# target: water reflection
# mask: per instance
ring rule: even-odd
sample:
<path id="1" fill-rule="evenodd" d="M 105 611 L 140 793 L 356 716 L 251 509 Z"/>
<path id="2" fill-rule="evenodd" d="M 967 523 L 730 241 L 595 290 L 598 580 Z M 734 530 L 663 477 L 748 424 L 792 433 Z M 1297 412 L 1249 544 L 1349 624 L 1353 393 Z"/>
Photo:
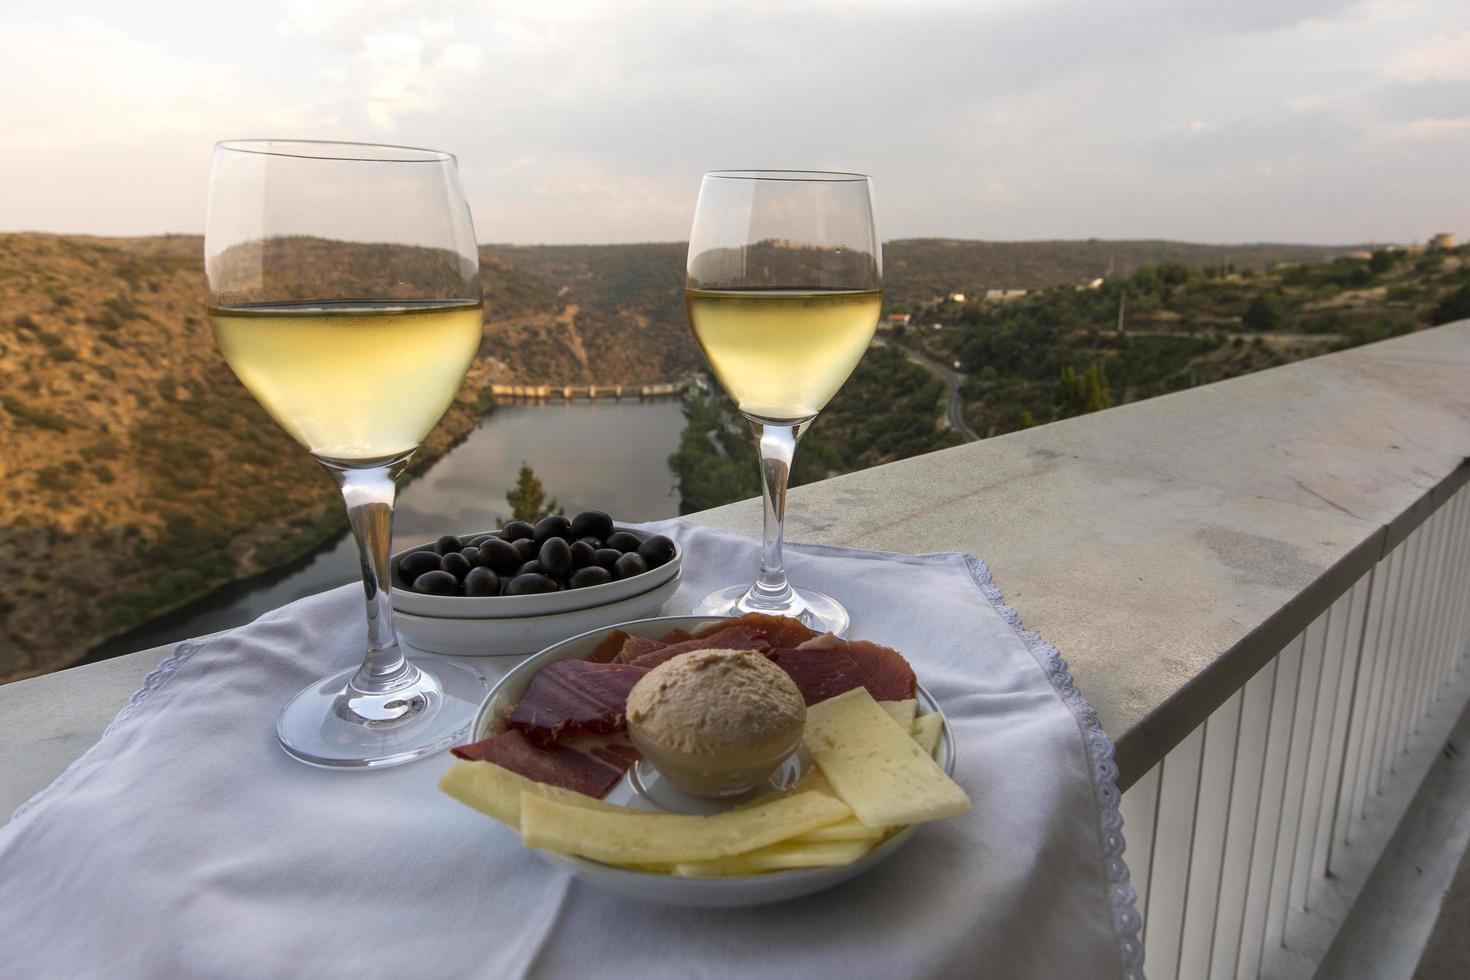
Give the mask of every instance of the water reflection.
<path id="1" fill-rule="evenodd" d="M 666 460 L 677 447 L 684 421 L 680 401 L 599 403 L 501 406 L 462 442 L 400 492 L 395 517 L 394 550 L 434 539 L 445 533 L 494 528 L 509 514 L 504 494 L 514 485 L 521 460 L 529 462 L 548 491 L 569 515 L 588 508 L 606 510 L 622 521 L 645 521 L 677 516 L 678 498 Z M 231 587 L 98 647 L 82 662 L 89 662 L 240 625 L 288 602 L 359 579 L 352 537 L 344 535 L 296 567 L 245 585 Z"/>

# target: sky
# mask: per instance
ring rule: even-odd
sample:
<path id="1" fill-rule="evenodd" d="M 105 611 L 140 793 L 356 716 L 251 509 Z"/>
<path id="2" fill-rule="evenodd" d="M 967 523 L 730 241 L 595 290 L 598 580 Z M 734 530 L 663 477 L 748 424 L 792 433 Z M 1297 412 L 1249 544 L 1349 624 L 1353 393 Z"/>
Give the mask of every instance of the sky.
<path id="1" fill-rule="evenodd" d="M 212 142 L 233 137 L 325 138 L 434 147 L 456 153 L 481 242 L 684 241 L 702 172 L 730 168 L 835 169 L 872 173 L 884 238 L 935 236 L 1000 240 L 1155 237 L 1198 241 L 1413 242 L 1445 230 L 1470 238 L 1470 2 L 1452 0 L 745 0 L 739 3 L 553 0 L 260 0 L 251 3 L 2 1 L 0 24 L 0 229 L 119 235 L 201 231 Z"/>

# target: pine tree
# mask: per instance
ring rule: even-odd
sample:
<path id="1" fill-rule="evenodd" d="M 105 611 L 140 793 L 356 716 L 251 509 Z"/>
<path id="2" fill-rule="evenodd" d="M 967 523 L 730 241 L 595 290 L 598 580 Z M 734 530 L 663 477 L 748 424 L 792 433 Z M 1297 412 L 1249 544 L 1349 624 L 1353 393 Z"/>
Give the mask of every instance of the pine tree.
<path id="1" fill-rule="evenodd" d="M 563 513 L 556 499 L 547 500 L 543 485 L 530 466 L 524 460 L 520 466 L 516 486 L 506 493 L 506 499 L 512 508 L 512 519 L 535 523 L 548 516 Z"/>
<path id="2" fill-rule="evenodd" d="M 1053 391 L 1053 419 L 1064 419 L 1108 408 L 1112 404 L 1106 377 L 1099 364 L 1093 363 L 1079 375 L 1070 365 L 1062 369 L 1061 376 Z"/>

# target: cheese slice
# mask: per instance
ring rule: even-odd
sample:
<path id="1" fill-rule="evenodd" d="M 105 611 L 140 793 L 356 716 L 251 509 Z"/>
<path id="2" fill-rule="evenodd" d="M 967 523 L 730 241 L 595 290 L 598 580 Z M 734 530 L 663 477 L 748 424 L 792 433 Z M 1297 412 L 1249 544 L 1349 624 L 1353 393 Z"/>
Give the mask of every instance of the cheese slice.
<path id="1" fill-rule="evenodd" d="M 917 706 L 916 698 L 899 701 L 883 701 L 878 703 L 902 728 L 908 728 L 914 723 Z"/>
<path id="2" fill-rule="evenodd" d="M 671 870 L 674 875 L 684 877 L 712 877 L 745 875 L 773 871 L 851 864 L 870 850 L 870 844 L 862 841 L 842 841 L 807 843 L 785 842 L 733 857 L 704 862 L 676 863 Z"/>
<path id="3" fill-rule="evenodd" d="M 617 810 L 622 808 L 570 790 L 533 781 L 512 771 L 485 761 L 458 760 L 453 763 L 440 779 L 439 789 L 460 802 L 490 816 L 519 832 L 522 793 L 528 793 L 582 807 L 605 810 Z"/>
<path id="4" fill-rule="evenodd" d="M 864 841 L 874 842 L 884 837 L 886 833 L 883 829 L 868 827 L 854 816 L 805 833 L 793 838 L 794 842 Z"/>
<path id="5" fill-rule="evenodd" d="M 933 757 L 938 745 L 942 728 L 941 716 L 936 712 L 915 718 L 911 727 L 912 736 L 928 756 Z"/>
<path id="6" fill-rule="evenodd" d="M 972 805 L 962 788 L 946 775 L 904 727 L 899 726 L 865 689 L 857 688 L 809 707 L 803 743 L 832 787 L 863 824 L 879 829 L 935 820 L 962 813 Z"/>
<path id="7" fill-rule="evenodd" d="M 851 816 L 851 809 L 835 796 L 815 789 L 777 798 L 763 805 L 709 816 L 640 812 L 624 808 L 593 809 L 531 792 L 522 792 L 520 814 L 522 841 L 528 846 L 560 853 L 575 854 L 612 864 L 679 864 L 728 857 L 773 844 Z"/>

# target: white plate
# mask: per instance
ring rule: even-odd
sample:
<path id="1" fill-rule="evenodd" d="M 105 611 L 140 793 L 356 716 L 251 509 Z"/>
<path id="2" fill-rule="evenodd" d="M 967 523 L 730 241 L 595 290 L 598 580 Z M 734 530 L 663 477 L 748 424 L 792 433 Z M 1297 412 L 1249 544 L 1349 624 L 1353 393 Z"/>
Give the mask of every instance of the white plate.
<path id="1" fill-rule="evenodd" d="M 425 617 L 395 609 L 394 618 L 399 639 L 418 650 L 453 656 L 524 656 L 571 636 L 590 630 L 595 630 L 633 618 L 657 615 L 678 589 L 682 576 L 677 570 L 674 576 L 644 592 L 617 602 L 547 615 L 478 619 Z"/>
<path id="2" fill-rule="evenodd" d="M 581 858 L 536 850 L 537 856 L 599 887 L 649 901 L 687 906 L 734 907 L 780 902 L 817 892 L 844 882 L 891 856 L 913 835 L 915 827 L 907 827 L 883 841 L 851 865 L 718 878 L 687 878 L 630 869 Z M 691 632 L 718 619 L 684 616 L 649 619 L 596 629 L 548 647 L 511 670 L 490 692 L 470 728 L 472 742 L 495 735 L 496 725 L 521 698 L 537 670 L 552 661 L 583 657 L 614 628 L 633 635 L 656 638 L 678 627 Z M 609 802 L 653 812 L 720 812 L 742 801 L 715 803 L 690 797 L 659 781 L 651 766 L 637 764 L 604 797 Z M 939 713 L 943 722 L 935 759 L 948 775 L 954 774 L 955 744 L 950 726 L 932 697 L 921 685 L 917 688 L 918 714 Z M 794 782 L 810 764 L 802 751 L 772 777 L 773 789 Z"/>
<path id="3" fill-rule="evenodd" d="M 534 617 L 607 605 L 645 593 L 672 579 L 681 568 L 682 550 L 676 541 L 674 557 L 662 566 L 629 578 L 589 587 L 542 594 L 482 597 L 425 595 L 393 585 L 391 595 L 395 612 L 405 612 L 422 617 L 472 619 Z M 393 578 L 396 583 L 398 562 L 406 555 L 416 551 L 433 551 L 433 543 L 395 553 L 390 560 Z M 654 536 L 651 532 L 615 525 L 615 531 L 628 531 L 642 540 Z M 486 532 L 475 532 L 462 537 L 469 537 Z M 544 643 L 528 649 L 539 649 Z"/>

